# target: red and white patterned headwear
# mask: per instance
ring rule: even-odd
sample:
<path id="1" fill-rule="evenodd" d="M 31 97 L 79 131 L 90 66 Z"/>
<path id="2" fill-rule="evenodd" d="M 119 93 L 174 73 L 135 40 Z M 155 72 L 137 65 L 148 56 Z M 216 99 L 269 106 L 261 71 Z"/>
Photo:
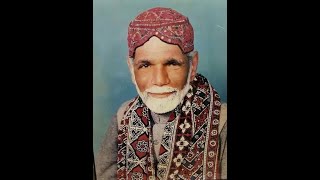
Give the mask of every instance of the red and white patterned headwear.
<path id="1" fill-rule="evenodd" d="M 194 48 L 194 33 L 193 28 L 189 21 L 187 17 L 176 11 L 169 8 L 157 7 L 145 11 L 139 14 L 134 20 L 130 22 L 128 29 L 128 38 L 127 36 L 129 52 L 129 57 L 133 57 L 136 48 L 143 45 L 146 42 L 153 36 L 157 37 L 166 43 L 178 45 L 181 49 L 183 53 L 191 52 Z"/>

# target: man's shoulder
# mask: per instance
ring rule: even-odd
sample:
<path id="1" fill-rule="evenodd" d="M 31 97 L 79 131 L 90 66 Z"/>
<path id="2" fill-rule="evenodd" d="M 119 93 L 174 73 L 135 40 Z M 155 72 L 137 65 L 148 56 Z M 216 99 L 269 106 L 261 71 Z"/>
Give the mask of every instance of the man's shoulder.
<path id="1" fill-rule="evenodd" d="M 222 130 L 224 125 L 226 124 L 227 120 L 227 103 L 222 103 L 221 106 L 220 119 L 219 128 L 219 132 Z"/>
<path id="2" fill-rule="evenodd" d="M 221 104 L 221 116 L 224 116 L 222 117 L 227 118 L 227 103 L 223 102 Z"/>
<path id="3" fill-rule="evenodd" d="M 127 108 L 130 103 L 131 102 L 136 98 L 133 98 L 129 100 L 122 103 L 120 107 L 118 109 L 117 113 L 117 117 L 118 127 L 119 127 L 121 120 L 124 115 L 125 112 Z"/>

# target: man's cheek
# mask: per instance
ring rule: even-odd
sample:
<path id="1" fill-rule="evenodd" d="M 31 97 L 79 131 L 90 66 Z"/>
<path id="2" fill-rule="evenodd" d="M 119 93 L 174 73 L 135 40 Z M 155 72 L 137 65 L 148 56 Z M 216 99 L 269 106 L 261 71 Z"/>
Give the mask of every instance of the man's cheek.
<path id="1" fill-rule="evenodd" d="M 142 83 L 137 82 L 137 83 L 139 90 L 143 93 L 145 91 L 146 87 L 143 85 L 142 84 Z"/>

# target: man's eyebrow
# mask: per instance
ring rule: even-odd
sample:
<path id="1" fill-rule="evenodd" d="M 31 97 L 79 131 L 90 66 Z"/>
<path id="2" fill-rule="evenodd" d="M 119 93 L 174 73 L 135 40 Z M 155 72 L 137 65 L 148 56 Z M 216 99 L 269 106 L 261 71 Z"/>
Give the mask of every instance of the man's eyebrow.
<path id="1" fill-rule="evenodd" d="M 174 64 L 172 63 L 179 65 L 181 65 L 185 63 L 181 60 L 178 60 L 174 58 L 169 58 L 168 61 L 167 59 L 165 64 Z"/>
<path id="2" fill-rule="evenodd" d="M 145 64 L 150 64 L 151 62 L 147 59 L 138 59 L 140 60 L 136 60 L 135 64 L 142 64 L 140 63 Z"/>

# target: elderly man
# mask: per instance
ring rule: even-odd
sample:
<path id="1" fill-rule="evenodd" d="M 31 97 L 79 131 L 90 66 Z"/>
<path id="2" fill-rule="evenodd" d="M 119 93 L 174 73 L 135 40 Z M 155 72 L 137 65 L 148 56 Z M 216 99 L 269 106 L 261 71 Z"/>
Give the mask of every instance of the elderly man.
<path id="1" fill-rule="evenodd" d="M 194 50 L 194 35 L 193 28 L 187 17 L 172 9 L 168 8 L 156 7 L 141 13 L 129 24 L 128 37 L 129 56 L 127 62 L 138 96 L 122 104 L 115 117 L 111 122 L 105 138 L 96 159 L 97 180 L 125 179 L 226 179 L 226 152 L 227 148 L 226 137 L 227 128 L 226 123 L 226 104 L 222 104 L 218 94 L 205 77 L 197 73 L 198 57 L 198 52 Z"/>

